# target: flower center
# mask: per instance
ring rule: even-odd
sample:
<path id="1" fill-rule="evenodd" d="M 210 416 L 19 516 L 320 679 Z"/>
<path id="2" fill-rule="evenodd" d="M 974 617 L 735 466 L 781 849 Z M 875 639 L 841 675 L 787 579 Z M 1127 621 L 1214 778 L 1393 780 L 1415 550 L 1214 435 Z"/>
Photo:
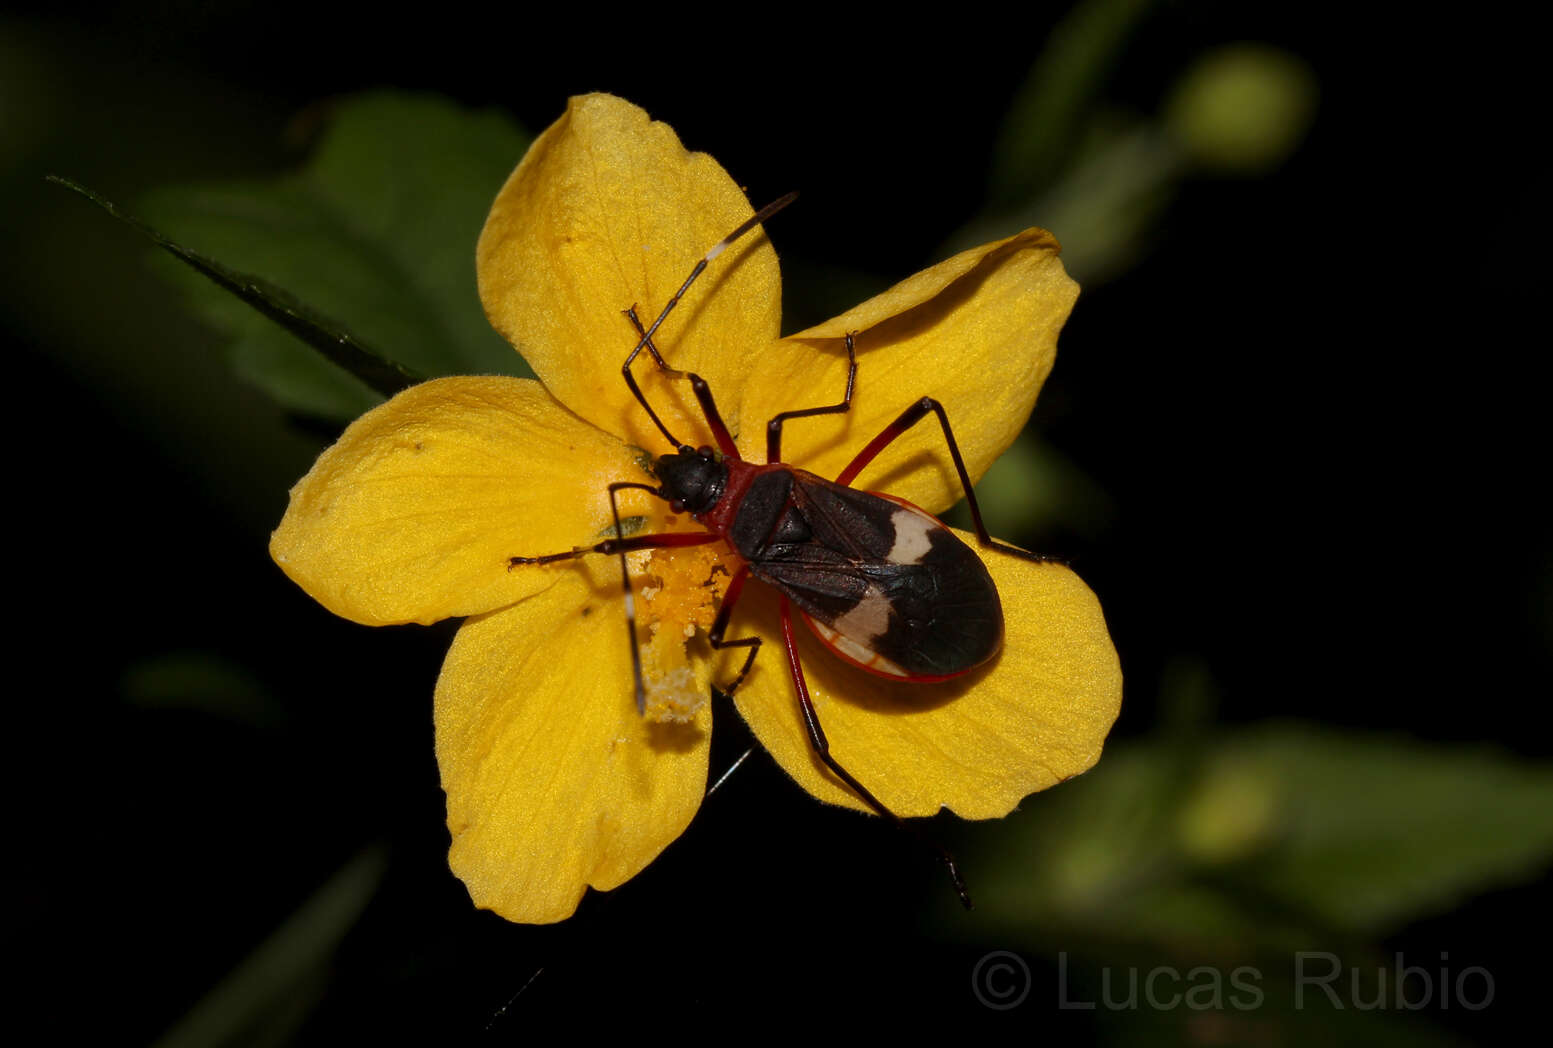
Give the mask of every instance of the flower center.
<path id="1" fill-rule="evenodd" d="M 642 618 L 650 633 L 642 649 L 643 676 L 646 693 L 646 717 L 659 722 L 686 722 L 692 720 L 708 699 L 708 684 L 697 680 L 686 645 L 698 632 L 710 629 L 737 562 L 736 556 L 721 542 L 705 546 L 653 550 L 644 570 L 651 581 L 641 589 Z"/>

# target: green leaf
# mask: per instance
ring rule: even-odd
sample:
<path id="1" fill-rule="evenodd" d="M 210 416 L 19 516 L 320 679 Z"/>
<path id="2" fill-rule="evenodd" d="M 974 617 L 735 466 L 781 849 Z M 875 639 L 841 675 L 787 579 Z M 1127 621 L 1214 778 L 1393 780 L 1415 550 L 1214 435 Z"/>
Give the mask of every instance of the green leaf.
<path id="1" fill-rule="evenodd" d="M 372 403 L 371 391 L 387 396 L 419 380 L 413 373 L 368 347 L 340 324 L 299 301 L 286 290 L 252 274 L 243 273 L 176 242 L 93 191 L 70 180 L 52 174 L 47 178 L 91 200 L 117 219 L 137 230 L 207 280 L 197 284 L 209 293 L 218 294 L 220 303 L 230 306 L 238 301 L 247 305 L 239 311 L 240 319 L 251 322 L 260 317 L 265 318 L 262 328 L 267 332 L 274 331 L 271 321 L 338 366 L 333 372 L 323 372 L 335 383 Z"/>
<path id="2" fill-rule="evenodd" d="M 1056 933 L 1167 948 L 1210 942 L 1233 952 L 1331 947 L 1334 940 L 1373 938 L 1417 918 L 1443 911 L 1472 895 L 1535 876 L 1553 860 L 1553 769 L 1519 762 L 1502 753 L 1431 745 L 1404 738 L 1347 735 L 1319 727 L 1281 724 L 1241 731 L 1200 748 L 1161 743 L 1109 750 L 1094 770 L 1075 782 L 1028 802 L 1025 810 L 984 835 L 985 853 L 966 847 L 966 868 L 978 870 L 978 919 L 991 928 L 1018 929 L 1030 943 L 1050 942 Z"/>
<path id="3" fill-rule="evenodd" d="M 1152 124 L 1124 123 L 1097 127 L 1090 135 L 1090 147 L 1045 190 L 1003 210 L 989 212 L 965 225 L 952 236 L 945 250 L 956 251 L 1035 225 L 1052 230 L 1062 243 L 1064 265 L 1086 288 L 1113 278 L 1133 264 L 1188 168 L 1178 144 Z"/>
<path id="4" fill-rule="evenodd" d="M 985 523 L 996 535 L 1016 540 L 1049 531 L 1058 525 L 1087 537 L 1102 533 L 1115 513 L 1109 496 L 1075 464 L 1026 431 L 998 458 L 976 485 L 976 495 Z M 974 525 L 967 503 L 962 499 L 944 517 L 946 522 L 969 531 Z"/>
<path id="5" fill-rule="evenodd" d="M 197 712 L 255 725 L 267 725 L 283 720 L 286 712 L 263 688 L 250 671 L 211 652 L 180 651 L 140 658 L 126 669 L 121 680 L 121 692 L 128 702 L 140 708 Z"/>
<path id="6" fill-rule="evenodd" d="M 528 138 L 500 113 L 470 111 L 439 97 L 383 91 L 337 102 L 311 161 L 299 172 L 273 180 L 163 189 L 145 199 L 146 214 L 185 244 L 287 287 L 407 370 L 423 376 L 496 373 L 532 375 L 513 348 L 490 328 L 477 296 L 474 265 L 475 244 L 492 200 L 526 149 Z M 197 307 L 210 322 L 231 336 L 237 369 L 290 407 L 337 420 L 354 417 L 378 397 L 273 325 L 263 324 L 206 286 L 188 285 Z"/>
<path id="7" fill-rule="evenodd" d="M 1068 164 L 1088 111 L 1124 47 L 1154 5 L 1152 0 L 1086 0 L 1069 13 L 1053 30 L 1020 91 L 1011 102 L 994 155 L 991 174 L 991 191 L 996 207 L 1015 207 L 1039 191 Z"/>
<path id="8" fill-rule="evenodd" d="M 1546 867 L 1553 856 L 1553 768 L 1520 763 L 1499 752 L 1428 745 L 1404 738 L 1354 737 L 1308 727 L 1272 727 L 1248 734 L 1221 750 L 1202 788 L 1213 792 L 1228 776 L 1252 774 L 1269 785 L 1277 814 L 1276 834 L 1269 849 L 1243 872 L 1271 894 L 1338 927 L 1381 930 L 1423 914 L 1441 911 L 1474 893 L 1530 877 Z"/>
<path id="9" fill-rule="evenodd" d="M 329 978 L 328 963 L 374 897 L 387 869 L 387 849 L 375 844 L 354 856 L 157 1042 L 160 1048 L 224 1045 L 288 1044 L 325 989 Z"/>

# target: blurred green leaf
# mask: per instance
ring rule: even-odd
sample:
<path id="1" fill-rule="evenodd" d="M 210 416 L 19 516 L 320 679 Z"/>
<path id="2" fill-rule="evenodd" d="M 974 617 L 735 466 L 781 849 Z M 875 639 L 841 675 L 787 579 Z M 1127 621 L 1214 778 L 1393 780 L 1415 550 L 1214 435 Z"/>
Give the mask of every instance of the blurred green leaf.
<path id="1" fill-rule="evenodd" d="M 284 715 L 283 709 L 259 684 L 245 668 L 210 652 L 184 651 L 149 657 L 136 661 L 126 669 L 120 687 L 127 702 L 144 708 L 195 711 L 250 724 L 268 724 L 280 721 Z"/>
<path id="2" fill-rule="evenodd" d="M 1069 163 L 1088 109 L 1128 39 L 1153 5 L 1153 0 L 1089 0 L 1079 5 L 1053 30 L 1022 88 L 1011 103 L 993 157 L 990 185 L 994 207 L 1017 206 L 1043 187 Z"/>
<path id="3" fill-rule="evenodd" d="M 1097 98 L 1104 74 L 1149 10 L 1148 0 L 1089 0 L 1056 29 L 1006 118 L 995 160 L 988 208 L 951 236 L 944 249 L 951 253 L 1035 226 L 1052 230 L 1064 246 L 1063 264 L 1084 285 L 1113 279 L 1133 264 L 1182 180 L 1197 170 L 1248 176 L 1266 174 L 1282 164 L 1303 139 L 1314 113 L 1318 89 L 1315 73 L 1297 57 L 1268 45 L 1238 44 L 1211 51 L 1197 59 L 1175 85 L 1160 117 L 1148 118 L 1101 109 Z"/>
<path id="4" fill-rule="evenodd" d="M 1108 73 L 1153 6 L 1151 0 L 1085 0 L 1054 29 L 1005 116 L 993 158 L 987 208 L 951 236 L 944 249 L 950 254 L 1036 226 L 1051 230 L 1063 244 L 1065 267 L 1084 285 L 1106 280 L 1128 267 L 1139 251 L 1144 237 L 1171 196 L 1182 169 L 1178 147 L 1148 121 L 1102 108 L 1101 91 Z"/>
<path id="5" fill-rule="evenodd" d="M 1091 537 L 1103 531 L 1114 515 L 1113 503 L 1103 489 L 1075 464 L 1028 433 L 1022 434 L 988 470 L 976 485 L 976 496 L 988 529 L 1003 537 L 1042 534 L 1059 525 L 1076 534 Z M 947 523 L 968 530 L 974 526 L 966 503 L 962 500 L 944 516 Z"/>
<path id="6" fill-rule="evenodd" d="M 1085 286 L 1110 279 L 1130 266 L 1142 249 L 1146 237 L 1172 197 L 1186 168 L 1180 148 L 1151 124 L 1122 123 L 1097 128 L 1090 138 L 1094 145 L 1047 190 L 1007 210 L 984 215 L 956 231 L 945 250 L 959 251 L 1036 225 L 1051 230 L 1062 243 L 1064 266 Z"/>
<path id="7" fill-rule="evenodd" d="M 382 847 L 371 847 L 352 858 L 158 1041 L 159 1048 L 174 1048 L 291 1043 L 292 1037 L 325 989 L 328 977 L 328 962 L 374 896 L 387 868 L 387 855 Z"/>
<path id="8" fill-rule="evenodd" d="M 1110 746 L 1095 769 L 1077 780 L 1026 802 L 1025 807 L 986 833 L 977 826 L 963 851 L 964 867 L 976 871 L 977 908 L 970 920 L 1037 946 L 1056 933 L 1076 931 L 1090 937 L 1134 938 L 1150 942 L 1175 932 L 1179 918 L 1160 909 L 1159 888 L 1179 882 L 1182 861 L 1174 845 L 1173 821 L 1188 781 L 1165 746 Z M 1217 920 L 1191 911 L 1183 915 L 1190 928 L 1210 928 Z M 1194 910 L 1193 900 L 1183 898 L 1169 905 Z"/>
<path id="9" fill-rule="evenodd" d="M 1207 662 L 1199 656 L 1181 654 L 1174 656 L 1162 667 L 1159 687 L 1160 695 L 1159 721 L 1162 733 L 1170 739 L 1194 745 L 1208 736 L 1213 729 L 1220 700 L 1219 687 Z"/>
<path id="10" fill-rule="evenodd" d="M 343 326 L 296 299 L 288 291 L 254 275 L 240 272 L 177 242 L 123 210 L 99 194 L 68 179 L 52 175 L 47 178 L 96 203 L 115 218 L 143 234 L 206 280 L 194 282 L 207 294 L 264 333 L 275 333 L 272 323 L 295 336 L 322 356 L 305 355 L 322 370 L 326 359 L 338 366 L 332 371 L 322 371 L 323 377 L 373 402 L 373 392 L 387 396 L 416 382 L 414 374 L 366 346 Z"/>
<path id="11" fill-rule="evenodd" d="M 986 854 L 967 854 L 967 867 L 978 871 L 978 919 L 1042 943 L 1058 932 L 1172 948 L 1185 944 L 1216 944 L 1230 950 L 1333 947 L 1333 937 L 1375 936 L 1410 920 L 1447 909 L 1467 896 L 1535 875 L 1553 859 L 1553 768 L 1525 764 L 1499 753 L 1434 746 L 1403 738 L 1352 736 L 1303 725 L 1272 725 L 1236 733 L 1187 753 L 1161 742 L 1109 751 L 1094 771 L 1036 803 L 988 836 Z"/>
<path id="12" fill-rule="evenodd" d="M 1278 839 L 1270 851 L 1245 872 L 1269 892 L 1339 927 L 1379 929 L 1447 908 L 1468 895 L 1534 875 L 1553 858 L 1553 768 L 1523 764 L 1500 753 L 1433 746 L 1403 739 L 1352 737 L 1308 727 L 1271 726 L 1246 735 L 1221 751 L 1203 789 L 1219 789 L 1225 775 L 1253 774 L 1272 789 L 1279 814 Z"/>
<path id="13" fill-rule="evenodd" d="M 267 181 L 163 189 L 145 200 L 146 214 L 184 242 L 236 268 L 264 275 L 340 321 L 378 351 L 421 376 L 489 373 L 531 375 L 516 352 L 488 326 L 476 291 L 473 250 L 491 201 L 527 147 L 527 137 L 499 112 L 472 112 L 440 97 L 386 92 L 351 97 L 333 105 L 328 128 L 308 165 L 298 173 Z M 378 400 L 378 396 L 283 332 L 207 286 L 187 283 L 198 309 L 218 328 L 232 336 L 236 367 L 289 407 L 322 417 L 350 419 Z"/>

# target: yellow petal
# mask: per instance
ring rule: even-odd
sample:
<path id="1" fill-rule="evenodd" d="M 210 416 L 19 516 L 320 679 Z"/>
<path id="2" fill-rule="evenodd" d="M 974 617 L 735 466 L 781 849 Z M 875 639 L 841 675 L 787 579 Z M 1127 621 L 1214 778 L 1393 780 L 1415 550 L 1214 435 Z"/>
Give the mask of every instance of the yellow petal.
<path id="1" fill-rule="evenodd" d="M 356 420 L 292 490 L 290 507 L 271 540 L 271 555 L 292 579 L 334 613 L 368 625 L 432 621 L 494 610 L 555 584 L 555 573 L 524 567 L 508 570 L 508 557 L 556 552 L 591 543 L 614 533 L 606 486 L 615 480 L 647 480 L 626 445 L 571 415 L 532 380 L 489 377 L 440 379 L 413 387 Z M 621 492 L 621 515 L 642 514 L 654 500 L 640 492 Z"/>
<path id="2" fill-rule="evenodd" d="M 697 810 L 706 787 L 710 717 L 706 708 L 687 724 L 661 724 L 643 719 L 635 709 L 629 653 L 614 561 L 598 557 L 599 570 L 583 570 L 580 563 L 549 568 L 558 578 L 555 587 L 509 608 L 467 622 L 458 633 L 438 681 L 435 704 L 437 758 L 447 798 L 453 872 L 465 883 L 475 904 L 518 922 L 547 924 L 570 916 L 588 885 L 611 890 L 640 871 L 685 829 Z"/>
<path id="3" fill-rule="evenodd" d="M 634 305 L 648 326 L 706 252 L 753 213 L 736 183 L 707 154 L 687 152 L 667 124 L 651 122 L 643 110 L 611 95 L 590 95 L 572 99 L 565 115 L 539 137 L 499 193 L 477 249 L 480 295 L 493 325 L 516 346 L 553 394 L 579 415 L 644 447 L 662 451 L 665 443 L 623 383 L 619 368 L 638 339 L 622 311 Z M 726 418 L 735 419 L 742 381 L 752 361 L 780 332 L 780 281 L 775 253 L 758 230 L 714 260 L 654 338 L 671 366 L 699 373 L 708 380 Z M 644 352 L 634 367 L 647 397 L 678 439 L 694 445 L 709 441 L 688 385 L 663 379 Z"/>
<path id="4" fill-rule="evenodd" d="M 806 676 L 834 758 L 898 815 L 927 817 L 945 806 L 966 819 L 1007 815 L 1023 797 L 1085 771 L 1098 759 L 1104 739 L 1119 712 L 1122 685 L 1119 663 L 1096 598 L 1080 579 L 1063 565 L 1031 563 L 993 552 L 982 555 L 1001 593 L 1005 620 L 1005 644 L 994 664 L 940 685 L 891 682 L 845 665 L 818 642 L 804 623 L 794 622 Z M 804 788 L 822 800 L 865 810 L 866 806 L 827 773 L 810 748 L 776 628 L 772 598 L 745 597 L 763 610 L 741 605 L 735 613 L 735 635 L 758 628 L 765 641 L 754 673 L 737 694 L 737 705 L 764 747 Z M 974 549 L 975 537 L 959 533 Z"/>
<path id="5" fill-rule="evenodd" d="M 763 462 L 765 423 L 780 411 L 840 402 L 845 389 L 846 360 L 842 336 L 854 330 L 859 367 L 851 412 L 794 420 L 784 425 L 783 460 L 833 479 L 861 449 L 916 400 L 929 395 L 943 404 L 973 481 L 1008 447 L 1025 423 L 1055 357 L 1057 337 L 1079 291 L 1058 260 L 1059 247 L 1049 233 L 1034 228 L 1009 239 L 961 253 L 917 275 L 835 319 L 783 340 L 761 357 L 749 381 L 739 426 L 745 451 Z M 929 416 L 885 449 L 856 482 L 860 488 L 889 491 L 937 514 L 964 497 L 938 421 Z"/>

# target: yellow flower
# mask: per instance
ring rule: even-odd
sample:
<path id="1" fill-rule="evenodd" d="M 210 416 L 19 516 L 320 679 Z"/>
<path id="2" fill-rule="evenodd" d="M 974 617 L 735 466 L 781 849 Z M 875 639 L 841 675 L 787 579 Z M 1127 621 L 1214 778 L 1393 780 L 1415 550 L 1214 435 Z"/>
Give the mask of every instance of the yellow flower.
<path id="1" fill-rule="evenodd" d="M 501 377 L 442 378 L 407 390 L 354 423 L 295 488 L 270 550 L 287 574 L 331 611 L 364 624 L 423 623 L 466 615 L 435 688 L 436 747 L 452 836 L 450 863 L 477 904 L 518 922 L 553 922 L 571 915 L 588 885 L 606 891 L 635 875 L 686 828 L 706 791 L 710 713 L 702 697 L 737 671 L 744 649 L 712 655 L 703 638 L 733 557 L 718 545 L 632 554 L 652 708 L 637 713 L 617 559 L 603 556 L 509 569 L 509 558 L 568 550 L 614 534 L 606 485 L 617 480 L 652 482 L 644 463 L 670 449 L 625 387 L 619 367 L 637 338 L 621 311 L 636 304 L 650 321 L 706 250 L 753 213 L 741 190 L 708 155 L 686 152 L 671 129 L 619 98 L 581 97 L 532 146 L 495 201 L 477 250 L 480 292 L 490 319 L 531 364 L 540 382 Z M 777 257 L 762 234 L 750 234 L 716 259 L 654 339 L 672 365 L 706 378 L 745 458 L 763 461 L 765 422 L 779 411 L 837 402 L 845 384 L 844 334 L 857 331 L 859 378 L 851 412 L 791 421 L 783 435 L 786 461 L 830 477 L 916 398 L 931 394 L 945 405 L 972 476 L 979 477 L 1023 427 L 1054 358 L 1056 337 L 1077 293 L 1047 232 L 1033 230 L 952 257 L 826 324 L 780 339 Z M 1090 768 L 1120 707 L 1120 670 L 1096 598 L 1067 567 L 983 554 L 1002 596 L 1007 631 L 1001 655 L 971 674 L 940 684 L 892 683 L 846 665 L 806 634 L 799 643 L 820 717 L 838 761 L 900 816 L 930 816 L 944 806 L 969 819 L 1004 816 L 1025 796 Z M 760 635 L 765 646 L 735 702 L 757 737 L 789 774 L 821 801 L 867 810 L 811 753 L 784 658 L 772 593 L 752 583 L 739 603 L 729 637 Z M 937 514 L 962 497 L 938 427 L 927 421 L 897 440 L 859 477 L 859 487 L 889 491 Z M 694 443 L 712 442 L 686 383 L 663 377 L 643 356 L 635 373 L 669 429 Z M 699 527 L 645 491 L 622 491 L 621 511 L 642 533 Z"/>

